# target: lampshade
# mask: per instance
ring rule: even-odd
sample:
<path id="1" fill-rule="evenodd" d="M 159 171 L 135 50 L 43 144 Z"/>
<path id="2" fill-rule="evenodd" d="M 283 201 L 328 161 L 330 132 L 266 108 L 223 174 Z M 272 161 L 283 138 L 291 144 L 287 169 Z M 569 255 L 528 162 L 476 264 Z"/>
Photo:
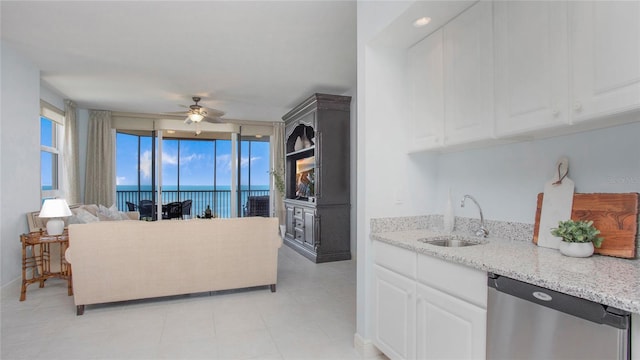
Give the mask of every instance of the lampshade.
<path id="1" fill-rule="evenodd" d="M 200 114 L 195 112 L 191 112 L 188 117 L 189 117 L 191 121 L 196 122 L 196 123 L 202 121 L 204 117 L 204 116 Z"/>
<path id="2" fill-rule="evenodd" d="M 44 203 L 40 212 L 38 216 L 42 218 L 49 218 L 64 217 L 71 216 L 72 213 L 65 199 L 47 199 Z"/>
<path id="3" fill-rule="evenodd" d="M 42 218 L 52 218 L 48 220 L 46 225 L 47 229 L 47 233 L 50 235 L 61 235 L 64 230 L 64 221 L 58 218 L 65 217 L 73 215 L 65 199 L 47 199 L 44 203 L 40 212 L 38 216 Z"/>

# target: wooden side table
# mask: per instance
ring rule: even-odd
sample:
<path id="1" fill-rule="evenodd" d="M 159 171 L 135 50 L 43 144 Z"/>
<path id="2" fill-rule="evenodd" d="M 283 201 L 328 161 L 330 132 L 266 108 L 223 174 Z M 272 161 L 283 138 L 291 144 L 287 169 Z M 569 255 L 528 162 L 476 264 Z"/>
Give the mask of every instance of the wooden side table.
<path id="1" fill-rule="evenodd" d="M 66 228 L 62 235 L 54 236 L 48 235 L 45 231 L 33 232 L 26 234 L 22 234 L 20 237 L 22 245 L 22 284 L 20 297 L 20 301 L 26 300 L 26 289 L 28 285 L 35 283 L 39 283 L 39 287 L 43 289 L 45 280 L 49 278 L 55 277 L 67 280 L 68 284 L 68 296 L 73 295 L 71 266 L 66 260 L 64 256 L 65 252 L 68 247 L 68 233 Z M 60 243 L 60 272 L 51 272 L 51 258 L 50 245 L 56 243 Z M 28 254 L 28 248 L 31 248 L 31 254 Z M 30 270 L 30 277 L 27 277 L 29 270 Z"/>

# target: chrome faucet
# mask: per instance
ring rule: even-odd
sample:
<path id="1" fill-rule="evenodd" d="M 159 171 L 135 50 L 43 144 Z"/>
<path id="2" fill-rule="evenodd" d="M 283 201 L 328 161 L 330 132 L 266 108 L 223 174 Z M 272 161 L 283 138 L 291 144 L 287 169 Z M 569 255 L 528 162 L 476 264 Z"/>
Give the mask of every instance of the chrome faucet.
<path id="1" fill-rule="evenodd" d="M 475 233 L 476 236 L 481 236 L 486 238 L 488 236 L 489 232 L 485 227 L 484 219 L 482 210 L 478 202 L 475 198 L 470 195 L 466 194 L 462 199 L 461 202 L 461 207 L 465 207 L 465 200 L 468 198 L 472 200 L 476 205 L 478 208 L 480 215 L 480 227 Z"/>

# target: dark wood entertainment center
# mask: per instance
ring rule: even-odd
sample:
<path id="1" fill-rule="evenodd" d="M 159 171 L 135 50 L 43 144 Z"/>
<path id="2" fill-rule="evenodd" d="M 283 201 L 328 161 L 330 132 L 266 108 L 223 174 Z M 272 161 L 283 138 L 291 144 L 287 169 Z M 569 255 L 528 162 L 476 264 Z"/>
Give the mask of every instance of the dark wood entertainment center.
<path id="1" fill-rule="evenodd" d="M 350 244 L 350 109 L 351 97 L 316 93 L 283 116 L 285 123 L 285 172 L 286 194 L 284 202 L 286 213 L 286 228 L 284 243 L 316 263 L 351 259 Z"/>

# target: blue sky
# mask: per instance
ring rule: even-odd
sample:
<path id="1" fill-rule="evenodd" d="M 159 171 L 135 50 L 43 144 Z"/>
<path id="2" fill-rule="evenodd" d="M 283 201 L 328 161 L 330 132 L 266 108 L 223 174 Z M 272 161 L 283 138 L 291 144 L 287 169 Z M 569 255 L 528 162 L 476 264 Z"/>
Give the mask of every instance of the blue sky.
<path id="1" fill-rule="evenodd" d="M 227 140 L 181 140 L 178 153 L 178 140 L 163 140 L 163 160 L 162 169 L 164 186 L 176 186 L 179 172 L 181 186 L 197 186 L 208 185 L 213 186 L 214 180 L 214 164 L 216 164 L 216 185 L 230 186 L 231 172 L 231 143 Z M 251 171 L 251 185 L 269 186 L 269 142 L 252 141 L 250 145 L 248 141 L 243 141 L 242 145 L 241 164 L 242 184 L 248 184 L 249 167 Z M 116 170 L 118 185 L 137 185 L 137 158 L 138 140 L 137 136 L 118 133 L 117 139 Z M 141 137 L 141 156 L 140 167 L 141 185 L 151 185 L 151 140 L 147 137 Z M 180 164 L 178 169 L 178 159 Z"/>

